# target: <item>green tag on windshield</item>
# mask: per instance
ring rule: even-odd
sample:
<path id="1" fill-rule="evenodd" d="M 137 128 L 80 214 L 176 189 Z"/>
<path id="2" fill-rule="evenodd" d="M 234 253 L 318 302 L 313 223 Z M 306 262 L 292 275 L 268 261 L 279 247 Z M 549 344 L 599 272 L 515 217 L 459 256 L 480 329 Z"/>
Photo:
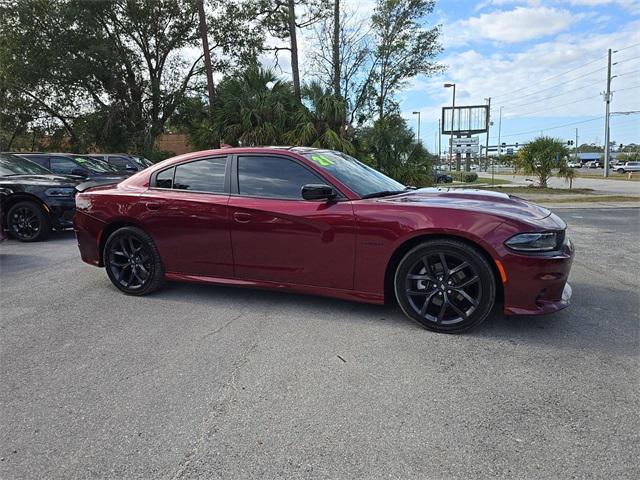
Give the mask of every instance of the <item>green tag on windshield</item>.
<path id="1" fill-rule="evenodd" d="M 321 154 L 312 154 L 311 156 L 311 160 L 316 163 L 322 167 L 328 167 L 336 164 L 337 163 L 333 160 Z"/>
<path id="2" fill-rule="evenodd" d="M 79 163 L 86 163 L 86 159 L 78 157 L 75 157 L 75 160 Z"/>

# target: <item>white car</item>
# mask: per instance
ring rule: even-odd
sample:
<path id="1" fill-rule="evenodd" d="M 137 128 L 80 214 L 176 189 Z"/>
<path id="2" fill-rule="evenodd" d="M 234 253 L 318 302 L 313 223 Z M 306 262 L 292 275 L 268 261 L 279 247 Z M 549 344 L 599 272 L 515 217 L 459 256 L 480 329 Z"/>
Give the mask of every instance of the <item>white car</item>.
<path id="1" fill-rule="evenodd" d="M 627 172 L 636 172 L 640 171 L 640 161 L 629 161 L 631 162 L 627 162 L 623 165 L 618 166 L 616 167 L 616 171 L 623 174 Z"/>
<path id="2" fill-rule="evenodd" d="M 567 166 L 570 168 L 582 168 L 582 164 L 581 161 L 570 161 L 572 162 L 568 162 Z"/>

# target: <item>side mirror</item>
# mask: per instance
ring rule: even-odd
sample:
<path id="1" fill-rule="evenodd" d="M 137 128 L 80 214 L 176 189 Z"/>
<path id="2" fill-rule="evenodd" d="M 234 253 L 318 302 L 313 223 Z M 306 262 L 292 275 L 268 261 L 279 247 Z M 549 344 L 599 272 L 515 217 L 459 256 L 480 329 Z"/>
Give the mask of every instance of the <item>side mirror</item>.
<path id="1" fill-rule="evenodd" d="M 73 175 L 85 177 L 87 176 L 87 172 L 83 169 L 79 168 L 76 168 L 71 171 L 72 176 Z"/>
<path id="2" fill-rule="evenodd" d="M 303 199 L 308 200 L 332 200 L 338 195 L 334 188 L 328 185 L 322 184 L 308 184 L 303 186 L 301 192 Z"/>

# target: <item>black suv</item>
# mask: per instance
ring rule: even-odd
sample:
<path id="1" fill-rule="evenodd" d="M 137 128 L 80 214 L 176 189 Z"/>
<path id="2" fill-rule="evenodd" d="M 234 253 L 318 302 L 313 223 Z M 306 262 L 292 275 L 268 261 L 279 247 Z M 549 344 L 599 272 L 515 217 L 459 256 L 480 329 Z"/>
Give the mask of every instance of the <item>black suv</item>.
<path id="1" fill-rule="evenodd" d="M 119 171 L 124 172 L 135 172 L 140 171 L 154 164 L 143 157 L 139 157 L 123 153 L 109 154 L 99 153 L 101 154 L 87 154 L 91 157 L 108 163 Z"/>
<path id="2" fill-rule="evenodd" d="M 43 240 L 50 234 L 52 229 L 62 229 L 72 227 L 72 218 L 75 211 L 75 201 L 76 185 L 83 181 L 80 177 L 75 177 L 56 175 L 37 164 L 13 154 L 0 153 L 0 208 L 2 229 L 6 228 L 11 236 L 21 241 L 29 242 Z"/>
<path id="3" fill-rule="evenodd" d="M 64 153 L 29 153 L 14 154 L 25 158 L 34 162 L 57 174 L 79 176 L 86 180 L 121 180 L 135 172 L 121 172 L 104 161 L 93 158 L 87 155 L 72 154 Z"/>

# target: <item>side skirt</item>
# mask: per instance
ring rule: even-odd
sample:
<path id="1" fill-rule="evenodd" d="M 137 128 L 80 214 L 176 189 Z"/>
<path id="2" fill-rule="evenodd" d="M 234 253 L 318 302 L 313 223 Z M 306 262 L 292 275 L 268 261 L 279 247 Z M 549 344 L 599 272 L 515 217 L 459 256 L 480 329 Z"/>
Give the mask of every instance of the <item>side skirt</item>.
<path id="1" fill-rule="evenodd" d="M 306 294 L 323 296 L 374 304 L 384 304 L 384 295 L 375 293 L 315 286 L 253 280 L 195 275 L 171 272 L 165 272 L 165 278 L 170 281 L 181 281 L 202 283 L 218 285 L 288 291 Z"/>

